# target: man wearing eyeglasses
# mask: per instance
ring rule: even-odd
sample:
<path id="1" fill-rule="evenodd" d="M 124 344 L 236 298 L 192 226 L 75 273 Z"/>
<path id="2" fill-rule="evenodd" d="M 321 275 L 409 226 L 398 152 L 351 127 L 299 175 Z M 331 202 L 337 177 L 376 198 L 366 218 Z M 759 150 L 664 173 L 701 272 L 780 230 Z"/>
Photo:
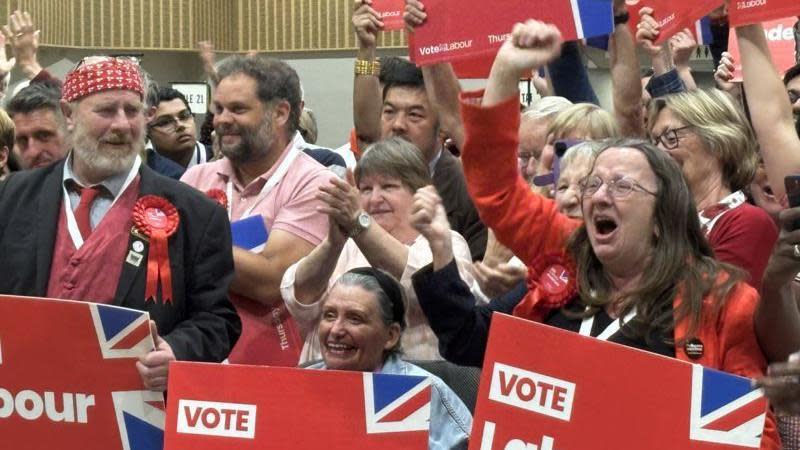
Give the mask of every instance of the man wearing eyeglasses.
<path id="1" fill-rule="evenodd" d="M 212 150 L 197 141 L 195 121 L 187 100 L 181 92 L 169 87 L 161 87 L 158 92 L 158 100 L 155 113 L 148 126 L 148 136 L 150 140 L 146 148 L 154 150 L 161 155 L 177 163 L 185 169 L 207 162 L 213 157 Z"/>

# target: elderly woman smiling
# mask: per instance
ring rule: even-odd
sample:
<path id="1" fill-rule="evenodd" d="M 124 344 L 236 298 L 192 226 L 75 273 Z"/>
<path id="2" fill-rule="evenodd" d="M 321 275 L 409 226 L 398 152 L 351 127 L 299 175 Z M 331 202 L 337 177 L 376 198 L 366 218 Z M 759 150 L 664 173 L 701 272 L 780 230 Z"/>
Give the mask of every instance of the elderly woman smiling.
<path id="1" fill-rule="evenodd" d="M 326 204 L 320 211 L 329 215 L 329 236 L 308 255 L 286 270 L 282 280 L 281 291 L 288 309 L 307 337 L 300 363 L 320 358 L 320 348 L 315 335 L 316 322 L 320 316 L 320 299 L 341 274 L 354 267 L 371 266 L 385 270 L 400 280 L 409 299 L 407 314 L 408 329 L 403 338 L 403 347 L 410 358 L 421 360 L 441 359 L 435 334 L 428 325 L 411 287 L 411 274 L 432 260 L 428 242 L 410 225 L 409 216 L 414 193 L 417 189 L 431 183 L 428 168 L 415 146 L 397 137 L 373 144 L 366 150 L 355 171 L 346 181 L 333 177 L 329 185 L 320 189 L 319 198 Z M 463 237 L 452 231 L 451 237 L 459 267 L 464 267 L 471 262 L 469 247 Z M 474 284 L 473 278 L 464 270 L 463 275 L 468 284 Z"/>
<path id="2" fill-rule="evenodd" d="M 430 378 L 432 382 L 429 445 L 430 450 L 466 449 L 472 418 L 467 408 L 454 392 L 440 379 L 419 367 L 404 361 L 399 358 L 401 337 L 406 325 L 404 314 L 405 308 L 404 289 L 392 276 L 378 269 L 363 267 L 348 271 L 339 278 L 322 302 L 318 333 L 322 354 L 323 362 L 308 367 L 314 369 L 327 369 L 378 372 L 385 374 L 423 376 Z"/>
<path id="3" fill-rule="evenodd" d="M 758 293 L 742 281 L 740 270 L 717 261 L 702 232 L 693 198 L 678 166 L 667 154 L 648 143 L 633 140 L 611 141 L 601 148 L 582 187 L 581 202 L 583 221 L 574 220 L 559 212 L 554 202 L 530 191 L 518 173 L 514 159 L 519 118 L 517 77 L 520 72 L 541 67 L 558 53 L 562 37 L 555 27 L 531 20 L 514 28 L 512 36 L 499 50 L 484 95 L 466 93 L 461 102 L 467 138 L 462 157 L 469 189 L 481 216 L 501 241 L 525 262 L 530 271 L 528 295 L 514 308 L 512 314 L 571 331 L 753 378 L 763 375 L 766 365 L 751 324 Z M 414 275 L 414 286 L 431 325 L 439 333 L 442 323 L 451 325 L 450 331 L 476 339 L 492 316 L 482 313 L 456 275 L 442 235 L 440 226 L 416 226 L 425 233 L 434 251 L 432 268 Z M 768 417 L 761 448 L 780 448 L 772 416 Z M 414 212 L 417 225 L 433 215 L 435 199 L 419 203 Z"/>

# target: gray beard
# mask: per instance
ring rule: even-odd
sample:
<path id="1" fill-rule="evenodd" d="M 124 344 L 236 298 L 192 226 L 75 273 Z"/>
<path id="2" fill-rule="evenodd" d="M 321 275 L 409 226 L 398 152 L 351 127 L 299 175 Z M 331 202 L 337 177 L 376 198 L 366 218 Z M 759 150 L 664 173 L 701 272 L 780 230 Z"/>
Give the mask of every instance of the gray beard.
<path id="1" fill-rule="evenodd" d="M 86 136 L 82 128 L 79 125 L 73 132 L 71 138 L 73 157 L 79 159 L 87 169 L 93 179 L 105 179 L 124 172 L 130 170 L 135 158 L 144 148 L 144 133 L 137 142 L 133 142 L 129 144 L 129 149 L 125 152 L 113 150 L 102 149 L 101 146 L 106 145 Z"/>
<path id="2" fill-rule="evenodd" d="M 218 136 L 220 150 L 223 155 L 236 165 L 245 164 L 260 160 L 268 154 L 275 138 L 272 132 L 272 128 L 271 123 L 265 121 L 254 131 L 248 130 L 240 131 L 241 140 L 239 144 L 232 146 L 225 146 Z"/>

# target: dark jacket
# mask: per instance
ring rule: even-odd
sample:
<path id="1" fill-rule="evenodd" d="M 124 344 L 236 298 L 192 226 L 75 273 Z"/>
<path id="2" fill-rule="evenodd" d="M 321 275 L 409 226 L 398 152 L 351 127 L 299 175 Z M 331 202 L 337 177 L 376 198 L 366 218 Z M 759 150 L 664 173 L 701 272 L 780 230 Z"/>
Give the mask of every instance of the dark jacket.
<path id="1" fill-rule="evenodd" d="M 486 249 L 487 239 L 487 228 L 482 222 L 474 205 L 467 191 L 466 183 L 460 161 L 446 150 L 442 150 L 441 156 L 434 167 L 433 184 L 442 199 L 451 228 L 461 234 L 468 242 L 473 260 L 482 260 Z"/>
<path id="2" fill-rule="evenodd" d="M 230 228 L 225 210 L 190 187 L 157 174 L 144 165 L 140 170 L 139 196 L 152 195 L 161 196 L 173 204 L 179 212 L 180 222 L 177 231 L 169 239 L 169 254 L 173 284 L 173 302 L 166 304 L 160 299 L 146 302 L 144 297 L 147 263 L 135 266 L 124 261 L 111 261 L 107 264 L 123 264 L 113 305 L 147 311 L 179 360 L 219 362 L 225 359 L 241 333 L 241 322 L 226 294 L 233 276 L 233 265 Z M 46 296 L 63 194 L 62 183 L 64 160 L 47 167 L 13 174 L 0 185 L 0 294 Z M 134 237 L 130 232 L 126 236 L 131 247 Z"/>

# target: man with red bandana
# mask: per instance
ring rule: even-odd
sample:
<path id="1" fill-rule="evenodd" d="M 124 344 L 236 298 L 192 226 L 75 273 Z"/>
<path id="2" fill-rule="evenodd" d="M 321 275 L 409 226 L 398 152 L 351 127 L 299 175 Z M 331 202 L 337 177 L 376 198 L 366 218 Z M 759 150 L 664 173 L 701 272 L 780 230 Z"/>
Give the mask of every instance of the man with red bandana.
<path id="1" fill-rule="evenodd" d="M 144 146 L 145 124 L 142 75 L 137 65 L 129 60 L 91 56 L 66 76 L 60 107 L 64 117 L 70 151 L 63 161 L 41 168 L 12 174 L 0 186 L 0 272 L 0 293 L 79 300 L 116 305 L 150 312 L 156 347 L 136 364 L 146 388 L 165 391 L 170 360 L 219 361 L 226 357 L 240 335 L 241 323 L 226 295 L 233 273 L 230 232 L 224 210 L 201 194 L 176 181 L 158 175 L 143 164 L 139 155 Z"/>

